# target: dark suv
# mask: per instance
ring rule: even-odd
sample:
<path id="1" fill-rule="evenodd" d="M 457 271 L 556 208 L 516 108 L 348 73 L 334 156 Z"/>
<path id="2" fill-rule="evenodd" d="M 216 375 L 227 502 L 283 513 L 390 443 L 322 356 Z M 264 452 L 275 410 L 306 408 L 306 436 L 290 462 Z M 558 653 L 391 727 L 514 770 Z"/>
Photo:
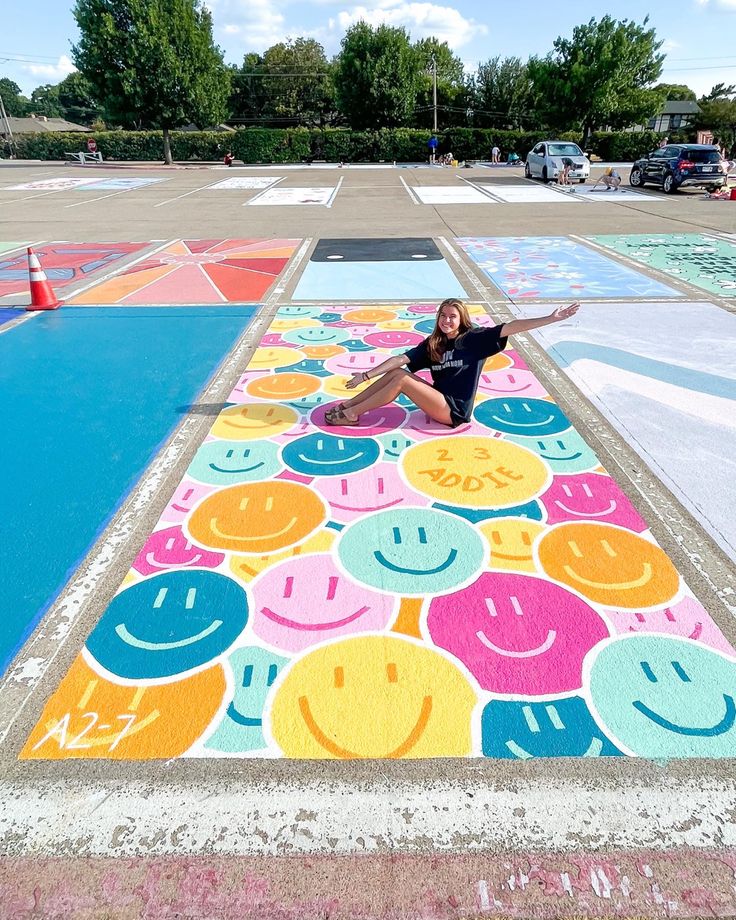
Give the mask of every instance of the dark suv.
<path id="1" fill-rule="evenodd" d="M 647 183 L 655 183 L 662 186 L 664 193 L 674 193 L 682 186 L 699 186 L 714 190 L 727 184 L 727 164 L 723 161 L 717 148 L 711 145 L 678 144 L 666 146 L 650 153 L 633 164 L 630 175 L 630 185 L 636 188 L 642 187 Z"/>

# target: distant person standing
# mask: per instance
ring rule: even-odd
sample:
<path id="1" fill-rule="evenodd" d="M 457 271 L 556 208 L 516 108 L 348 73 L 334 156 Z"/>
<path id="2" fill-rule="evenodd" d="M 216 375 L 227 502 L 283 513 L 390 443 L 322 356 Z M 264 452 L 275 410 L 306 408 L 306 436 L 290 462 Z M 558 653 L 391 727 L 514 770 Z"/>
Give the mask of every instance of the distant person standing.
<path id="1" fill-rule="evenodd" d="M 438 140 L 436 136 L 432 135 L 427 143 L 429 150 L 429 161 L 432 165 L 436 162 L 436 152 L 438 145 Z"/>
<path id="2" fill-rule="evenodd" d="M 667 136 L 666 136 L 660 141 L 659 146 L 660 150 L 661 149 L 667 146 L 669 140 Z"/>
<path id="3" fill-rule="evenodd" d="M 496 164 L 500 162 L 500 148 L 496 145 L 494 145 L 491 152 L 492 156 L 492 163 Z"/>

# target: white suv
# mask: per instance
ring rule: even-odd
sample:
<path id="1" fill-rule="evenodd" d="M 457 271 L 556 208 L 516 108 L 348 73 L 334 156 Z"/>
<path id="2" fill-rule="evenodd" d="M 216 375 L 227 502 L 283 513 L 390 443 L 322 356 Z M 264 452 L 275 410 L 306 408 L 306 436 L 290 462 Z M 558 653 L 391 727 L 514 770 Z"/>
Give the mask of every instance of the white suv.
<path id="1" fill-rule="evenodd" d="M 564 141 L 544 141 L 537 144 L 532 151 L 527 154 L 525 169 L 525 177 L 530 178 L 538 177 L 547 182 L 557 179 L 558 175 L 564 167 L 563 159 L 569 159 L 572 163 L 569 173 L 569 179 L 583 183 L 590 177 L 590 162 L 576 143 Z"/>

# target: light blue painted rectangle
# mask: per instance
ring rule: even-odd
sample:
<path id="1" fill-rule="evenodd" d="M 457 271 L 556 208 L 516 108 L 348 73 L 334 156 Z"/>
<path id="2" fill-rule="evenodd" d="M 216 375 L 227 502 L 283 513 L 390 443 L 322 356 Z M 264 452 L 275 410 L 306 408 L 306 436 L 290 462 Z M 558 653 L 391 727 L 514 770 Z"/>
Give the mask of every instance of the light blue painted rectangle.
<path id="1" fill-rule="evenodd" d="M 113 178 L 102 180 L 98 182 L 91 181 L 90 184 L 76 187 L 75 191 L 94 191 L 103 190 L 118 191 L 133 189 L 164 181 L 167 180 L 160 178 Z"/>
<path id="2" fill-rule="evenodd" d="M 456 241 L 499 289 L 513 299 L 542 298 L 576 299 L 678 298 L 683 296 L 680 292 L 621 264 L 567 237 L 496 237 L 492 238 L 460 238 Z"/>
<path id="3" fill-rule="evenodd" d="M 467 298 L 467 293 L 444 260 L 430 260 L 423 262 L 395 261 L 347 261 L 343 263 L 309 261 L 292 298 L 297 301 L 315 301 L 324 300 L 335 301 L 394 300 L 440 301 L 449 297 Z"/>
<path id="4" fill-rule="evenodd" d="M 4 670 L 113 515 L 170 432 L 184 418 L 194 400 L 257 311 L 257 306 L 195 307 L 65 308 L 38 316 L 0 337 L 0 424 L 3 434 L 3 492 L 0 532 L 3 560 L 0 576 L 0 673 Z"/>

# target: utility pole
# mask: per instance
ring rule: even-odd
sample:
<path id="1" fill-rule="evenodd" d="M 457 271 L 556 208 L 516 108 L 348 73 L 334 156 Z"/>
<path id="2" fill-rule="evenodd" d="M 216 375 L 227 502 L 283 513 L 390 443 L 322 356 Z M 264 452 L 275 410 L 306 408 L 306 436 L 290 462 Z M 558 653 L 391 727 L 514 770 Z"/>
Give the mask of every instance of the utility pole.
<path id="1" fill-rule="evenodd" d="M 433 93 L 433 130 L 436 135 L 438 128 L 437 96 L 437 71 L 436 58 L 434 54 L 432 54 Z"/>
<path id="2" fill-rule="evenodd" d="M 7 137 L 8 144 L 12 158 L 15 156 L 15 146 L 12 132 L 2 97 L 0 95 L 0 127 L 2 131 Z"/>

